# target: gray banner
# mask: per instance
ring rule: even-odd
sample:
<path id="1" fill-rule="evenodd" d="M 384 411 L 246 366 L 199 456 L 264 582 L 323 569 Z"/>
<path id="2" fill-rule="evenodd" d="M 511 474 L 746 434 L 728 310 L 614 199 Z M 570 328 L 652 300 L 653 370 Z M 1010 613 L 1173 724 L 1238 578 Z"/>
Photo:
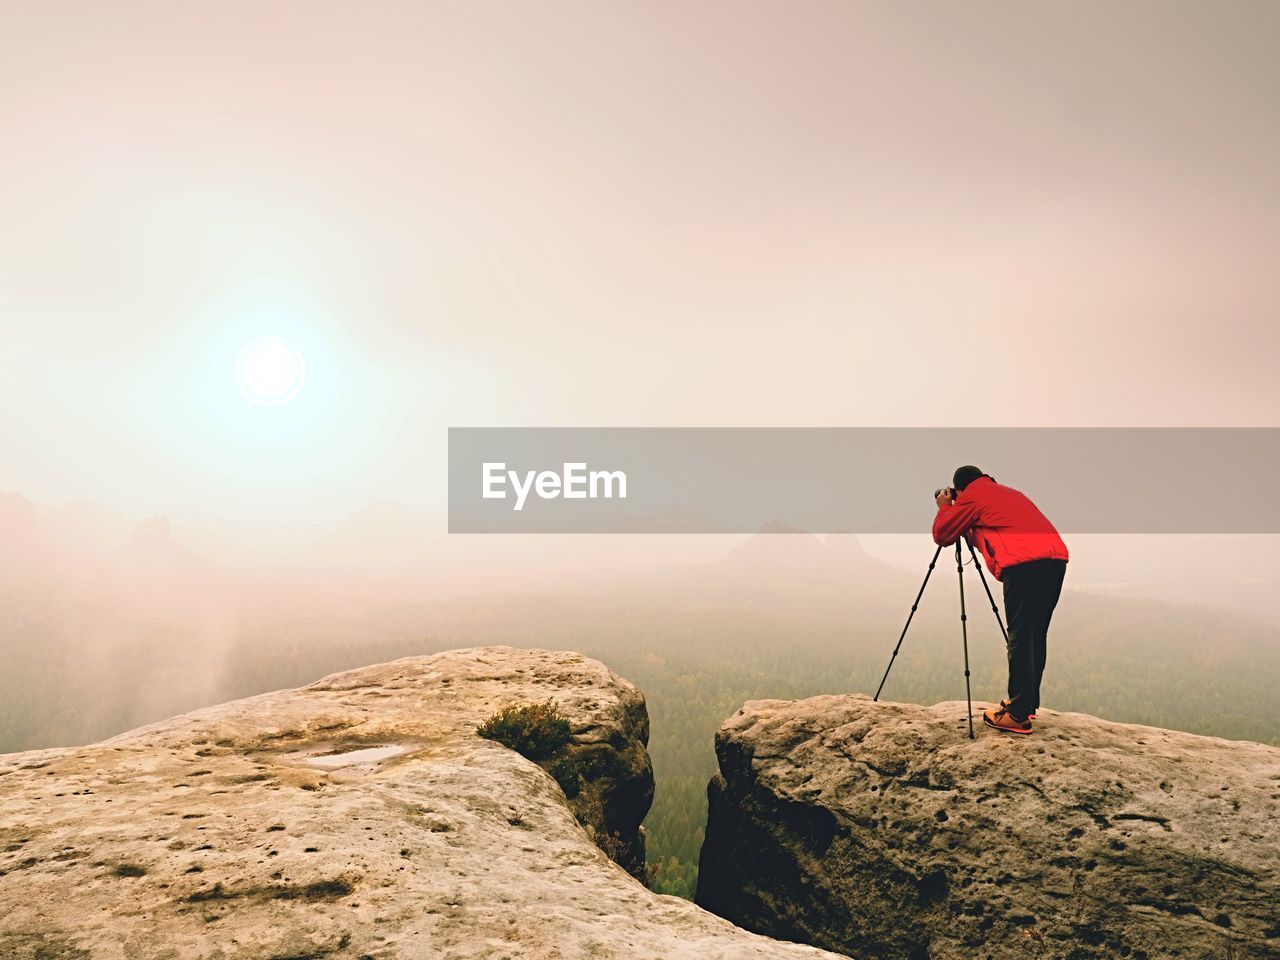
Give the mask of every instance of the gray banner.
<path id="1" fill-rule="evenodd" d="M 453 533 L 750 533 L 773 521 L 811 532 L 907 533 L 928 530 L 934 514 L 933 489 L 949 485 L 954 467 L 970 463 L 1029 495 L 1063 533 L 1280 533 L 1280 499 L 1275 478 L 1280 467 L 1280 428 L 450 428 L 449 433 L 449 530 Z"/>

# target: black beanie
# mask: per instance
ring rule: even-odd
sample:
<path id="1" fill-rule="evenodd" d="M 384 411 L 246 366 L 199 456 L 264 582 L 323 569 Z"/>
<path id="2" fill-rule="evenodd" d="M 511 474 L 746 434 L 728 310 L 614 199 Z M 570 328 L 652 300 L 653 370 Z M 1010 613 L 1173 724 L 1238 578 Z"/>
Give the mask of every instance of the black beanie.
<path id="1" fill-rule="evenodd" d="M 987 475 L 979 468 L 972 465 L 965 465 L 956 469 L 953 476 L 953 485 L 957 492 L 962 491 L 973 481 L 981 477 Z"/>

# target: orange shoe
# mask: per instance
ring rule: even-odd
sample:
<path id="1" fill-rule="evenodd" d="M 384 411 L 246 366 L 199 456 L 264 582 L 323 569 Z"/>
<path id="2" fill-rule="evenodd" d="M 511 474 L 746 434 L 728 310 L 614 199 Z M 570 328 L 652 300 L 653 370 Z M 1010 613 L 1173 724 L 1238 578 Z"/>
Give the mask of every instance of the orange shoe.
<path id="1" fill-rule="evenodd" d="M 1004 705 L 984 710 L 983 719 L 985 724 L 1001 732 L 1023 735 L 1030 735 L 1033 731 L 1030 720 L 1019 721 L 1013 717 Z"/>
<path id="2" fill-rule="evenodd" d="M 1007 710 L 1011 705 L 1012 701 L 1003 698 L 1000 702 L 1000 708 Z M 1036 714 L 1034 711 L 1027 714 L 1027 720 L 1036 720 Z"/>

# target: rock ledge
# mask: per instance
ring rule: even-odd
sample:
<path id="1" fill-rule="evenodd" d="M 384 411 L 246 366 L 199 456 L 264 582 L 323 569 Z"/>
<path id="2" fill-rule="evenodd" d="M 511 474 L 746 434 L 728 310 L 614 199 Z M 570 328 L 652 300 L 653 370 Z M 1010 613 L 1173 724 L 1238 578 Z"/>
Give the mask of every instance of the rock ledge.
<path id="1" fill-rule="evenodd" d="M 1086 715 L 1042 711 L 1033 737 L 1017 738 L 980 728 L 977 741 L 966 739 L 964 702 L 922 706 L 873 702 L 865 696 L 828 696 L 799 701 L 751 701 L 721 727 L 716 742 L 720 773 L 709 786 L 710 810 L 696 902 L 750 929 L 855 955 L 910 960 L 988 957 L 1105 958 L 1280 958 L 1280 749 L 1100 720 Z"/>
<path id="2" fill-rule="evenodd" d="M 826 956 L 820 951 L 752 935 L 679 899 L 654 895 L 604 855 L 588 834 L 621 837 L 619 860 L 633 854 L 652 790 L 644 701 L 637 689 L 600 664 L 574 653 L 480 647 L 340 673 L 300 689 L 276 692 L 199 711 L 83 748 L 45 750 L 0 756 L 0 956 L 8 960 L 186 960 L 277 960 L 305 958 L 793 958 Z M 591 755 L 575 810 L 551 775 L 520 755 L 476 735 L 476 724 L 507 703 L 548 699 L 570 719 L 577 747 Z"/>

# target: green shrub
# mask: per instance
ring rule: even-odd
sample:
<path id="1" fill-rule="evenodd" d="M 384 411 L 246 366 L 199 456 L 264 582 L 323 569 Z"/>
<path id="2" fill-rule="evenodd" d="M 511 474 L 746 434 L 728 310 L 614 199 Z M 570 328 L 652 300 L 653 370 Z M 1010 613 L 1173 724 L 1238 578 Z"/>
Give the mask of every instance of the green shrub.
<path id="1" fill-rule="evenodd" d="M 552 765 L 549 771 L 561 787 L 567 798 L 573 799 L 581 792 L 582 778 L 584 771 L 581 763 L 576 757 L 566 757 L 558 760 Z"/>
<path id="2" fill-rule="evenodd" d="M 545 702 L 508 706 L 488 718 L 477 730 L 480 736 L 500 743 L 534 761 L 544 760 L 555 755 L 569 743 L 571 734 L 568 719 L 557 710 L 551 700 Z"/>

